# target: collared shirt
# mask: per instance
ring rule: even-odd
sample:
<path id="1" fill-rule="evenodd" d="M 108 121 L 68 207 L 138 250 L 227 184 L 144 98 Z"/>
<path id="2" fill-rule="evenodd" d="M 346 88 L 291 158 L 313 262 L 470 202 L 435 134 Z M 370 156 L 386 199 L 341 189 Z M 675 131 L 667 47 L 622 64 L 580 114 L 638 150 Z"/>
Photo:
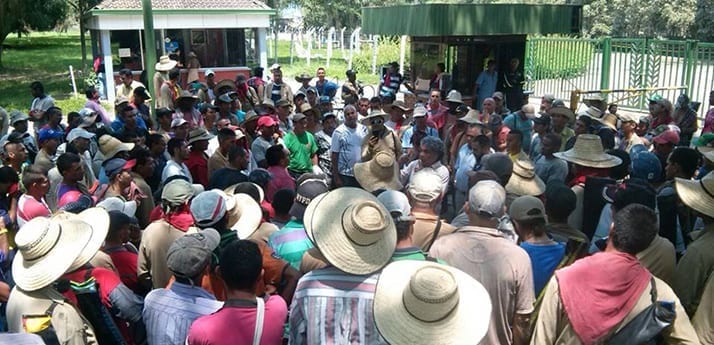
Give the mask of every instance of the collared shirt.
<path id="1" fill-rule="evenodd" d="M 138 87 L 144 87 L 144 85 L 140 82 L 136 80 L 132 80 L 132 81 L 128 87 L 123 83 L 123 82 L 116 86 L 116 96 L 117 98 L 122 97 L 126 97 L 126 98 L 131 100 L 133 97 L 133 91 Z"/>
<path id="2" fill-rule="evenodd" d="M 146 327 L 147 335 L 149 344 L 183 344 L 187 336 L 192 323 L 201 316 L 208 315 L 217 311 L 223 306 L 222 302 L 217 301 L 214 296 L 199 286 L 193 286 L 174 281 L 169 289 L 153 289 L 146 297 L 144 302 L 143 317 Z"/>
<path id="3" fill-rule="evenodd" d="M 351 128 L 343 124 L 337 127 L 333 133 L 330 151 L 339 154 L 337 163 L 338 173 L 347 176 L 354 176 L 354 172 L 353 168 L 355 164 L 361 161 L 361 148 L 362 142 L 367 134 L 367 127 L 358 122 L 356 128 Z"/>
<path id="4" fill-rule="evenodd" d="M 316 154 L 318 148 L 313 133 L 305 132 L 299 136 L 293 133 L 288 133 L 284 138 L 285 146 L 290 152 L 289 158 L 290 158 L 288 169 L 297 172 L 312 172 L 312 162 L 311 157 Z"/>
<path id="5" fill-rule="evenodd" d="M 142 233 L 142 238 L 139 249 L 139 253 L 137 273 L 139 281 L 150 281 L 155 289 L 166 287 L 173 274 L 168 267 L 166 260 L 169 247 L 178 238 L 183 236 L 187 233 L 171 225 L 166 220 L 162 219 L 150 224 Z"/>
<path id="6" fill-rule="evenodd" d="M 266 140 L 263 136 L 259 135 L 254 140 L 251 145 L 251 150 L 255 158 L 256 162 L 259 162 L 266 159 L 266 155 L 267 149 L 276 144 L 272 139 Z"/>
<path id="7" fill-rule="evenodd" d="M 484 99 L 491 97 L 496 90 L 498 78 L 498 73 L 494 70 L 492 73 L 487 70 L 483 70 L 476 79 L 475 83 L 478 84 L 478 102 L 477 107 L 480 111 Z"/>
<path id="8" fill-rule="evenodd" d="M 447 124 L 448 120 L 448 112 L 449 108 L 440 103 L 435 107 L 432 102 L 427 105 L 428 115 L 428 120 L 430 123 L 430 125 L 440 130 Z"/>
<path id="9" fill-rule="evenodd" d="M 396 248 L 394 253 L 391 259 L 392 262 L 396 261 L 409 260 L 424 261 L 428 260 L 431 261 L 435 261 L 442 264 L 447 264 L 442 260 L 437 258 L 433 258 L 419 248 L 417 247 L 408 247 L 404 248 Z"/>
<path id="10" fill-rule="evenodd" d="M 643 144 L 643 140 L 635 133 L 632 133 L 631 138 L 627 139 L 623 137 L 619 145 L 619 149 L 621 149 L 629 153 L 631 149 L 633 146 Z"/>
<path id="11" fill-rule="evenodd" d="M 402 149 L 406 150 L 413 147 L 414 143 L 413 143 L 415 135 L 421 135 L 421 139 L 427 136 L 435 137 L 439 137 L 437 128 L 427 126 L 425 131 L 419 131 L 414 123 L 410 127 L 405 130 L 402 136 Z"/>
<path id="12" fill-rule="evenodd" d="M 290 332 L 290 344 L 294 345 L 343 344 L 388 344 L 378 333 L 374 319 L 372 305 L 379 273 L 368 275 L 351 275 L 343 272 L 334 267 L 328 267 L 309 272 L 299 280 L 290 310 L 289 322 Z"/>
<path id="13" fill-rule="evenodd" d="M 523 135 L 522 146 L 522 150 L 529 150 L 530 146 L 533 129 L 533 120 L 526 118 L 524 121 L 518 113 L 512 113 L 503 118 L 503 124 L 508 127 L 512 130 L 517 130 L 521 131 Z"/>
<path id="14" fill-rule="evenodd" d="M 400 171 L 400 182 L 406 187 L 411 180 L 414 173 L 418 172 L 424 168 L 421 163 L 421 160 L 418 159 L 410 163 Z M 442 193 L 445 193 L 448 186 L 450 175 L 447 167 L 443 165 L 440 161 L 438 161 L 428 167 L 433 169 L 440 178 L 441 180 L 441 185 Z"/>
<path id="15" fill-rule="evenodd" d="M 469 190 L 468 185 L 468 179 L 467 172 L 472 171 L 474 168 L 477 162 L 475 155 L 474 155 L 469 143 L 467 143 L 462 145 L 459 149 L 456 160 L 455 164 L 456 168 L 455 177 L 455 186 L 456 190 L 463 192 L 467 192 Z"/>
<path id="16" fill-rule="evenodd" d="M 208 177 L 209 179 L 208 170 L 208 158 L 203 151 L 199 151 L 191 150 L 188 158 L 185 162 L 186 167 L 188 167 L 191 177 L 195 183 L 201 184 L 205 187 L 209 186 L 208 185 Z"/>
<path id="17" fill-rule="evenodd" d="M 436 239 L 448 234 L 451 234 L 458 229 L 442 219 L 440 224 L 439 232 L 435 238 L 434 234 L 436 230 L 437 223 L 440 219 L 437 215 L 413 211 L 412 213 L 415 218 L 415 222 L 413 228 L 412 243 L 423 250 L 428 251 Z"/>
<path id="18" fill-rule="evenodd" d="M 304 226 L 302 220 L 291 220 L 281 229 L 269 236 L 268 244 L 279 257 L 289 262 L 297 271 L 300 267 L 300 263 L 304 253 L 311 248 L 313 248 L 313 244 L 308 237 Z"/>
<path id="19" fill-rule="evenodd" d="M 161 181 L 162 183 L 172 176 L 177 175 L 182 175 L 188 178 L 189 182 L 193 184 L 193 179 L 191 173 L 189 169 L 185 163 L 178 163 L 172 159 L 171 159 L 166 162 L 165 168 L 164 166 L 161 176 Z"/>
<path id="20" fill-rule="evenodd" d="M 225 156 L 221 153 L 220 149 L 216 149 L 210 157 L 208 161 L 208 177 L 210 178 L 214 172 L 229 165 L 227 156 Z"/>
<path id="21" fill-rule="evenodd" d="M 568 167 L 567 162 L 557 157 L 553 157 L 549 158 L 543 155 L 541 155 L 535 162 L 535 173 L 541 180 L 547 184 L 553 181 L 565 182 L 568 172 Z"/>
<path id="22" fill-rule="evenodd" d="M 529 256 L 522 248 L 505 238 L 499 230 L 490 228 L 466 226 L 454 233 L 437 239 L 430 251 L 431 256 L 441 258 L 451 266 L 460 269 L 482 283 L 490 295 L 493 308 L 488 331 L 481 343 L 486 345 L 511 344 L 513 339 L 512 328 L 512 322 L 516 314 L 530 314 L 533 310 L 533 305 L 535 301 L 532 269 Z"/>
<path id="23" fill-rule="evenodd" d="M 575 134 L 574 130 L 568 127 L 566 127 L 559 133 L 555 133 L 561 136 L 561 146 L 559 151 L 564 151 L 567 143 L 569 139 L 575 136 Z"/>

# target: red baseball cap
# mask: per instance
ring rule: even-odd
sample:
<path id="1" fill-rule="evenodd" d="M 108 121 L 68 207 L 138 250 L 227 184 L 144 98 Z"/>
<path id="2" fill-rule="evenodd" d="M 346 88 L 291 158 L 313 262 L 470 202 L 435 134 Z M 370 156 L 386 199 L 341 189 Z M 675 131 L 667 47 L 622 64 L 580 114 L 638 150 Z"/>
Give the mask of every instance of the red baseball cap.
<path id="1" fill-rule="evenodd" d="M 258 118 L 257 126 L 258 128 L 269 127 L 270 127 L 274 126 L 278 124 L 271 116 L 262 116 Z"/>
<path id="2" fill-rule="evenodd" d="M 680 138 L 680 137 L 677 131 L 669 129 L 670 130 L 666 130 L 653 138 L 653 141 L 658 144 L 665 144 L 669 143 L 675 145 L 679 144 Z"/>

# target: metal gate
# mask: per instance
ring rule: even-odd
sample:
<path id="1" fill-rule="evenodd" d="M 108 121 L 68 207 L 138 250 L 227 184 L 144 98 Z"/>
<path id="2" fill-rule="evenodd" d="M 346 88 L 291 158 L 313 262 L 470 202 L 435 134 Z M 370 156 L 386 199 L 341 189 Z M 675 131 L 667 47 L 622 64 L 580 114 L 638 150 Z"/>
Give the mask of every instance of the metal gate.
<path id="1" fill-rule="evenodd" d="M 714 43 L 703 43 L 692 40 L 683 41 L 650 39 L 614 38 L 607 37 L 598 39 L 530 37 L 527 42 L 525 61 L 526 88 L 534 90 L 536 95 L 551 93 L 562 99 L 569 100 L 571 90 L 605 90 L 628 89 L 663 87 L 684 87 L 691 100 L 703 103 L 699 108 L 699 116 L 703 117 L 708 107 L 708 95 L 714 86 Z M 653 93 L 632 93 L 615 93 L 608 97 L 609 101 L 618 101 L 619 105 L 628 108 L 646 110 L 647 100 Z M 682 90 L 666 90 L 657 92 L 674 103 Z"/>

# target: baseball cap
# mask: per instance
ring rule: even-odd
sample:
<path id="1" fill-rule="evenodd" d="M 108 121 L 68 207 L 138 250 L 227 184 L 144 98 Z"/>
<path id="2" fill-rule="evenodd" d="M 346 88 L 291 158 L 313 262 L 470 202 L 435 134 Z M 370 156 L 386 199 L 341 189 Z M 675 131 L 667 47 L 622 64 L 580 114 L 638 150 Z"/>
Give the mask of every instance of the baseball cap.
<path id="1" fill-rule="evenodd" d="M 676 131 L 671 129 L 667 129 L 658 135 L 653 138 L 653 141 L 658 144 L 665 144 L 669 143 L 675 145 L 679 143 L 680 139 L 679 135 Z"/>
<path id="2" fill-rule="evenodd" d="M 257 127 L 259 128 L 270 127 L 277 125 L 277 122 L 270 116 L 260 116 L 258 119 L 257 123 Z"/>
<path id="3" fill-rule="evenodd" d="M 554 95 L 552 94 L 546 94 L 542 96 L 542 99 L 546 101 L 551 104 L 556 100 Z M 555 104 L 552 105 L 555 106 Z"/>
<path id="4" fill-rule="evenodd" d="M 550 125 L 551 121 L 551 119 L 550 115 L 546 114 L 542 114 L 539 116 L 535 116 L 533 119 L 534 124 L 549 125 Z"/>
<path id="5" fill-rule="evenodd" d="M 289 211 L 290 215 L 298 219 L 302 219 L 304 215 L 307 205 L 316 197 L 321 194 L 328 192 L 328 187 L 325 181 L 320 179 L 307 179 L 298 185 L 296 192 L 295 200 Z"/>
<path id="6" fill-rule="evenodd" d="M 275 107 L 279 107 L 290 106 L 291 104 L 288 100 L 284 99 L 280 99 L 275 103 Z"/>
<path id="7" fill-rule="evenodd" d="M 639 116 L 629 112 L 623 112 L 619 114 L 618 115 L 622 123 L 629 122 L 639 123 Z"/>
<path id="8" fill-rule="evenodd" d="M 81 128 L 74 128 L 68 133 L 67 138 L 67 142 L 71 142 L 78 138 L 90 139 L 94 137 L 96 135 L 93 133 L 91 133 Z"/>
<path id="9" fill-rule="evenodd" d="M 205 69 L 205 76 L 214 75 L 215 77 L 215 72 L 211 69 L 207 69 L 206 71 Z"/>
<path id="10" fill-rule="evenodd" d="M 310 92 L 317 94 L 318 94 L 317 90 L 316 88 L 311 86 L 307 88 L 306 93 L 312 93 Z"/>
<path id="11" fill-rule="evenodd" d="M 220 108 L 208 102 L 203 102 L 200 106 L 200 111 L 203 113 L 207 111 L 208 109 L 212 109 L 216 110 Z"/>
<path id="12" fill-rule="evenodd" d="M 425 107 L 421 106 L 418 106 L 414 108 L 414 109 L 412 117 L 415 118 L 426 117 L 427 115 L 427 110 Z"/>
<path id="13" fill-rule="evenodd" d="M 121 172 L 131 170 L 136 164 L 136 160 L 134 159 L 128 161 L 120 158 L 113 158 L 104 163 L 105 172 L 110 179 Z"/>
<path id="14" fill-rule="evenodd" d="M 377 198 L 393 216 L 396 212 L 397 216 L 393 217 L 395 221 L 414 221 L 415 217 L 411 215 L 411 207 L 405 194 L 401 192 L 393 190 L 386 190 L 380 194 Z"/>
<path id="15" fill-rule="evenodd" d="M 424 168 L 413 175 L 406 189 L 410 197 L 417 201 L 428 203 L 432 202 L 442 194 L 441 183 L 441 179 L 434 169 L 430 168 Z"/>
<path id="16" fill-rule="evenodd" d="M 509 214 L 511 218 L 517 221 L 521 221 L 537 219 L 546 219 L 545 209 L 541 200 L 533 196 L 520 196 L 511 203 L 509 210 Z"/>
<path id="17" fill-rule="evenodd" d="M 630 174 L 631 178 L 636 178 L 645 180 L 651 183 L 660 181 L 662 170 L 660 161 L 654 153 L 646 151 L 640 152 L 633 154 L 632 151 L 630 153 L 632 157 L 631 162 L 631 172 Z"/>
<path id="18" fill-rule="evenodd" d="M 603 188 L 603 197 L 607 202 L 612 204 L 618 210 L 635 203 L 644 205 L 654 210 L 656 205 L 656 193 L 653 187 L 643 180 L 635 178 L 631 178 L 621 183 L 614 185 L 610 185 Z"/>
<path id="19" fill-rule="evenodd" d="M 504 96 L 502 92 L 497 91 L 493 93 L 491 97 L 495 99 L 503 100 L 504 98 Z"/>
<path id="20" fill-rule="evenodd" d="M 647 100 L 651 103 L 656 103 L 662 101 L 664 98 L 659 94 L 655 94 Z"/>
<path id="21" fill-rule="evenodd" d="M 179 127 L 180 126 L 187 123 L 188 122 L 184 119 L 180 117 L 178 118 L 174 118 L 171 123 L 171 128 Z"/>
<path id="22" fill-rule="evenodd" d="M 29 119 L 29 116 L 17 110 L 14 110 L 10 112 L 10 124 L 13 125 L 17 122 L 21 121 L 25 121 Z"/>
<path id="23" fill-rule="evenodd" d="M 295 113 L 293 116 L 293 122 L 297 122 L 307 117 L 302 113 Z"/>
<path id="24" fill-rule="evenodd" d="M 228 93 L 225 93 L 221 95 L 216 99 L 219 101 L 225 103 L 229 103 L 233 102 L 233 100 Z"/>
<path id="25" fill-rule="evenodd" d="M 319 100 L 319 103 L 322 104 L 326 104 L 331 102 L 330 97 L 328 96 L 321 96 Z"/>
<path id="26" fill-rule="evenodd" d="M 210 190 L 198 194 L 191 202 L 190 209 L 195 221 L 198 226 L 205 227 L 210 226 L 216 223 L 224 217 L 227 208 L 226 201 L 227 197 L 216 190 Z"/>
<path id="27" fill-rule="evenodd" d="M 194 189 L 192 185 L 186 180 L 181 178 L 177 178 L 165 184 L 161 195 L 161 199 L 167 202 L 172 205 L 178 205 L 182 204 L 187 201 L 194 196 Z"/>
<path id="28" fill-rule="evenodd" d="M 346 72 L 346 74 L 347 76 L 352 75 L 356 75 L 357 73 L 358 72 L 352 69 L 348 69 Z"/>
<path id="29" fill-rule="evenodd" d="M 322 115 L 322 121 L 326 120 L 328 118 L 333 117 L 331 118 L 336 118 L 336 114 L 332 112 L 327 112 Z"/>
<path id="30" fill-rule="evenodd" d="M 204 270 L 211 261 L 213 252 L 218 246 L 220 242 L 220 235 L 216 230 L 208 228 L 196 233 L 187 234 L 176 239 L 169 248 L 167 255 L 167 266 L 173 272 L 175 276 L 183 278 L 194 278 L 204 271 Z"/>
<path id="31" fill-rule="evenodd" d="M 42 129 L 41 129 L 38 134 L 38 141 L 43 142 L 50 139 L 55 139 L 59 140 L 64 136 L 64 132 L 47 127 Z"/>
<path id="32" fill-rule="evenodd" d="M 487 216 L 496 218 L 500 218 L 503 213 L 506 200 L 506 194 L 505 190 L 500 184 L 495 181 L 489 180 L 479 181 L 469 192 L 468 203 L 470 212 L 476 213 L 483 216 Z"/>

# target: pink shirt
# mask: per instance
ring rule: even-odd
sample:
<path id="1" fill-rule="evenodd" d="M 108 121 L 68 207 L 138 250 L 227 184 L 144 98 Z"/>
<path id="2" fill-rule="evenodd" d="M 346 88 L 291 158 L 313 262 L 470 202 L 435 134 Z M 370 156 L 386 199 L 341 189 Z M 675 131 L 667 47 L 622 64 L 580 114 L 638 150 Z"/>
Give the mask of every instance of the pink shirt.
<path id="1" fill-rule="evenodd" d="M 272 177 L 268 184 L 266 193 L 265 198 L 267 201 L 272 202 L 273 196 L 276 192 L 282 189 L 289 189 L 294 190 L 296 189 L 295 182 L 288 172 L 287 168 L 279 166 L 270 166 L 267 170 L 269 171 Z"/>
<path id="2" fill-rule="evenodd" d="M 18 225 L 21 227 L 32 219 L 36 217 L 48 217 L 52 214 L 44 199 L 38 200 L 31 196 L 26 194 L 22 194 L 18 201 L 17 217 Z"/>
<path id="3" fill-rule="evenodd" d="M 256 323 L 256 306 L 247 301 L 235 301 L 228 300 L 223 308 L 212 314 L 201 317 L 195 321 L 190 328 L 186 344 L 194 345 L 245 344 L 252 344 Z M 279 295 L 272 295 L 265 303 L 265 310 L 262 335 L 260 345 L 278 345 L 282 344 L 284 325 L 287 319 L 287 306 L 284 300 Z"/>

